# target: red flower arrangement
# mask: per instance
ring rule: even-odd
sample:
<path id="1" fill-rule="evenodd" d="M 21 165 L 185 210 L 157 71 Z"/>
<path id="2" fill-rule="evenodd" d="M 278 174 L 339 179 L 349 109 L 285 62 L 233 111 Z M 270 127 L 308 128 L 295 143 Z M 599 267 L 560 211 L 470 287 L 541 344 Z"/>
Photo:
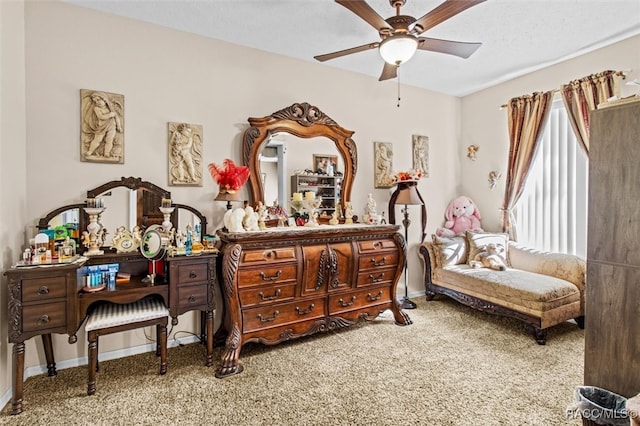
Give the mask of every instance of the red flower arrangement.
<path id="1" fill-rule="evenodd" d="M 220 167 L 214 163 L 211 163 L 207 166 L 212 177 L 219 186 L 221 191 L 225 191 L 231 193 L 240 189 L 246 182 L 250 174 L 248 167 L 244 166 L 238 166 L 230 159 L 225 159 L 223 163 L 223 167 Z"/>

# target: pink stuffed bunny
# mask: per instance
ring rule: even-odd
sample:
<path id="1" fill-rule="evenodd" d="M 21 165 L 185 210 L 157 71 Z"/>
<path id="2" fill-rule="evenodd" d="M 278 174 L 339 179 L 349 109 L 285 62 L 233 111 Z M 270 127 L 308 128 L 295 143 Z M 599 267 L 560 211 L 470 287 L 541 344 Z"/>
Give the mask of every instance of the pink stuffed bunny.
<path id="1" fill-rule="evenodd" d="M 480 223 L 481 216 L 474 202 L 469 198 L 465 196 L 459 196 L 450 202 L 446 210 L 445 215 L 446 222 L 443 228 L 438 228 L 436 234 L 441 237 L 449 237 L 461 234 L 468 230 L 476 232 L 483 232 Z"/>

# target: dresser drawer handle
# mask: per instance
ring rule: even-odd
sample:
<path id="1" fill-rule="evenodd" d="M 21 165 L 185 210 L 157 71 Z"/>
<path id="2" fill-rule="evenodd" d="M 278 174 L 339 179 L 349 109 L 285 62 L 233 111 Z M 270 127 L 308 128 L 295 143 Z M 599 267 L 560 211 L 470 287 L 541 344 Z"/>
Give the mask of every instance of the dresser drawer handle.
<path id="1" fill-rule="evenodd" d="M 383 247 L 383 243 L 381 241 L 377 241 L 372 245 L 377 249 L 381 249 Z"/>
<path id="2" fill-rule="evenodd" d="M 190 279 L 191 277 L 192 279 L 197 277 L 197 273 L 194 271 L 190 271 L 189 275 Z"/>
<path id="3" fill-rule="evenodd" d="M 194 295 L 190 295 L 188 299 L 188 302 L 192 304 L 196 302 L 196 296 Z"/>
<path id="4" fill-rule="evenodd" d="M 295 308 L 295 309 L 299 316 L 306 315 L 312 312 L 315 306 L 315 304 L 310 304 L 309 309 L 305 311 L 303 311 L 298 307 Z"/>
<path id="5" fill-rule="evenodd" d="M 264 318 L 261 313 L 257 315 L 258 319 L 262 322 L 270 322 L 274 321 L 279 314 L 279 310 L 275 310 L 273 316 L 271 317 Z"/>
<path id="6" fill-rule="evenodd" d="M 386 264 L 386 256 L 379 261 L 379 262 L 374 258 L 371 259 L 371 264 L 372 262 L 373 266 L 382 266 Z"/>
<path id="7" fill-rule="evenodd" d="M 356 299 L 356 296 L 352 296 L 350 301 L 348 302 L 343 302 L 345 301 L 341 298 L 340 297 L 339 302 L 343 308 L 344 307 L 345 307 L 353 305 Z"/>
<path id="8" fill-rule="evenodd" d="M 50 320 L 48 315 L 44 314 L 46 315 L 42 315 L 37 322 L 38 325 L 46 324 L 49 323 Z"/>
<path id="9" fill-rule="evenodd" d="M 47 286 L 41 286 L 38 290 L 38 294 L 43 295 L 45 295 L 49 293 L 49 290 Z"/>
<path id="10" fill-rule="evenodd" d="M 279 278 L 282 272 L 282 270 L 278 270 L 274 276 L 266 276 L 265 273 L 261 271 L 260 274 L 260 275 L 264 282 L 265 281 L 273 281 Z"/>
<path id="11" fill-rule="evenodd" d="M 379 277 L 375 277 L 371 274 L 369 274 L 369 277 L 372 282 L 376 283 L 382 281 L 384 278 L 384 273 L 381 273 L 377 276 Z"/>
<path id="12" fill-rule="evenodd" d="M 372 296 L 372 294 L 370 293 L 367 294 L 367 297 L 369 301 L 375 301 L 379 300 L 382 296 L 383 295 L 383 291 L 381 289 L 378 294 L 376 296 Z"/>
<path id="13" fill-rule="evenodd" d="M 278 298 L 280 296 L 281 292 L 281 290 L 277 288 L 273 296 L 265 296 L 263 292 L 260 292 L 259 294 L 260 298 L 264 301 L 274 300 Z"/>

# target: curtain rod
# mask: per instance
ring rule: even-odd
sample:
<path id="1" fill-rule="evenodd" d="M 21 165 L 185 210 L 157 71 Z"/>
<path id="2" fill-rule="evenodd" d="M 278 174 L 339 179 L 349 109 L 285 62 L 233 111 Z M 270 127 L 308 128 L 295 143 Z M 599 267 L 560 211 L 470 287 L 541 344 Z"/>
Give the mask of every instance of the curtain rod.
<path id="1" fill-rule="evenodd" d="M 618 76 L 622 76 L 622 80 L 626 78 L 626 74 L 624 73 L 629 73 L 633 70 L 630 69 L 629 70 L 617 71 L 614 72 L 614 75 Z M 553 96 L 554 95 L 560 92 L 561 89 L 555 89 L 553 90 L 552 91 Z M 500 106 L 500 109 L 503 109 L 508 107 L 508 104 L 504 104 Z"/>

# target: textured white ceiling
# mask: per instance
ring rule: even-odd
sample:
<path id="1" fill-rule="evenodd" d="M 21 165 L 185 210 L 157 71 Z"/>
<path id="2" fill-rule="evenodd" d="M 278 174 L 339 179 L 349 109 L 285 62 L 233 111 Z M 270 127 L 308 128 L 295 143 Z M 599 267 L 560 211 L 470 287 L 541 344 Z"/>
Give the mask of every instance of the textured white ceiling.
<path id="1" fill-rule="evenodd" d="M 640 33 L 640 0 L 488 0 L 465 11 L 421 35 L 429 37 L 484 43 L 468 60 L 439 53 L 420 51 L 408 62 L 402 66 L 399 73 L 402 83 L 456 96 L 463 96 L 530 72 L 610 44 Z M 349 10 L 331 0 L 64 0 L 70 3 L 209 37 L 317 63 L 312 56 L 345 49 L 380 40 L 376 30 Z M 324 62 L 322 66 L 331 66 L 379 78 L 383 63 L 376 49 Z M 408 0 L 401 13 L 419 18 L 439 4 L 442 0 Z M 387 0 L 368 0 L 369 4 L 385 19 L 395 14 Z M 379 84 L 396 84 L 394 79 Z"/>

